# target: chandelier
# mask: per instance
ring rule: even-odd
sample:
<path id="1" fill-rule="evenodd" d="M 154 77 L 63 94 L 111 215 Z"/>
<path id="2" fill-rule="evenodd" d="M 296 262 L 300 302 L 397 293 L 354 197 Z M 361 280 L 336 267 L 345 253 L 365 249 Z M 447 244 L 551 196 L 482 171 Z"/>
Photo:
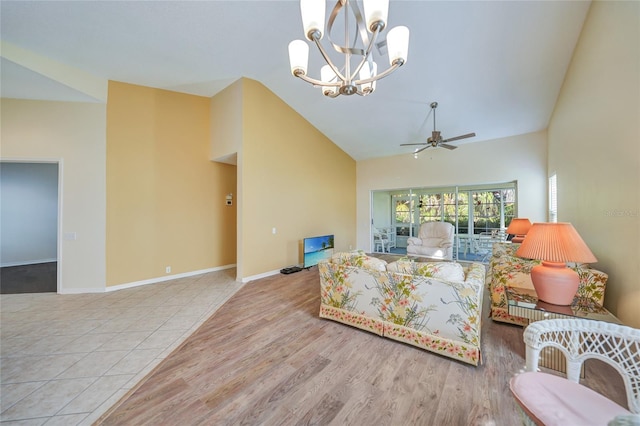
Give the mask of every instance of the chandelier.
<path id="1" fill-rule="evenodd" d="M 309 77 L 307 73 L 309 46 L 304 40 L 294 40 L 289 45 L 289 56 L 292 75 L 321 88 L 323 95 L 333 98 L 342 95 L 358 94 L 365 97 L 376 89 L 376 81 L 388 75 L 406 63 L 409 37 L 409 29 L 404 26 L 397 26 L 388 31 L 386 41 L 376 42 L 381 32 L 385 29 L 388 12 L 388 0 L 363 0 L 365 21 L 356 0 L 337 0 L 327 24 L 327 37 L 333 49 L 344 56 L 344 65 L 340 68 L 333 63 L 321 42 L 324 34 L 325 0 L 301 0 L 300 4 L 304 33 L 307 39 L 316 45 L 327 64 L 320 69 L 320 80 Z M 381 73 L 377 73 L 377 65 L 373 58 L 372 50 L 374 45 L 380 48 L 386 46 L 388 53 L 390 67 Z M 333 25 L 341 10 L 344 16 L 344 45 L 338 45 L 331 40 Z"/>

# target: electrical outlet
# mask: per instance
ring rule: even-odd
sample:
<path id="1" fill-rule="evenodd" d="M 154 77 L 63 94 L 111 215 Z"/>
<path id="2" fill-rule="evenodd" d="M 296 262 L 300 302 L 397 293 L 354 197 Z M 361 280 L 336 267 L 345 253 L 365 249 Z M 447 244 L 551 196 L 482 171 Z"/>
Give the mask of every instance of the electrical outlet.
<path id="1" fill-rule="evenodd" d="M 273 227 L 272 230 L 272 234 L 276 234 L 277 231 L 275 227 Z"/>
<path id="2" fill-rule="evenodd" d="M 171 273 L 171 266 L 167 266 L 165 269 L 165 272 L 168 273 L 166 274 Z"/>

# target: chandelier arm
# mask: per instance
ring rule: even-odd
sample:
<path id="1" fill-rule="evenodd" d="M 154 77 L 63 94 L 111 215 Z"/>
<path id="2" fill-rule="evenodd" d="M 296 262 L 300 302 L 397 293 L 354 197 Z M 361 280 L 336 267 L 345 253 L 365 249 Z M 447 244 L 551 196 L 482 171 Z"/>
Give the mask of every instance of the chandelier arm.
<path id="1" fill-rule="evenodd" d="M 326 82 L 309 77 L 300 69 L 296 69 L 293 75 L 307 82 L 319 87 L 340 87 L 342 83 L 340 82 Z"/>
<path id="2" fill-rule="evenodd" d="M 359 80 L 354 81 L 354 84 L 360 85 L 368 83 L 379 80 L 387 76 L 405 63 L 401 60 L 399 59 L 395 61 L 394 61 L 393 65 L 389 68 L 383 72 L 378 74 L 375 76 L 367 79 Z"/>
<path id="3" fill-rule="evenodd" d="M 366 62 L 370 60 L 370 53 L 379 33 L 379 29 L 376 29 L 376 30 L 373 34 L 371 41 L 369 43 L 362 60 L 361 61 L 354 71 L 350 76 L 352 80 L 356 77 L 363 66 Z"/>
<path id="4" fill-rule="evenodd" d="M 326 63 L 329 65 L 339 79 L 343 81 L 343 82 L 346 81 L 346 77 L 345 77 L 331 60 L 328 55 L 328 54 L 320 42 L 319 38 L 314 37 L 314 41 Z"/>
<path id="5" fill-rule="evenodd" d="M 334 91 L 327 90 L 323 91 L 323 95 L 324 95 L 331 98 L 335 98 L 341 95 L 342 94 L 338 91 Z"/>

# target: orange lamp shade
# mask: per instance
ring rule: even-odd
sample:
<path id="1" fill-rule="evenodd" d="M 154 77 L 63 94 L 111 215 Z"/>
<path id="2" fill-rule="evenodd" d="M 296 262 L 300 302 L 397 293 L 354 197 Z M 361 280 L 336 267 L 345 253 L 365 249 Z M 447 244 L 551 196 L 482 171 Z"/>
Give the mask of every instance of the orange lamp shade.
<path id="1" fill-rule="evenodd" d="M 592 263 L 598 261 L 573 226 L 569 223 L 534 223 L 528 232 L 526 237 L 516 252 L 519 257 L 542 260 L 542 264 L 531 269 L 531 279 L 539 300 L 556 305 L 570 305 L 576 295 L 579 284 L 579 278 L 577 273 L 566 266 L 566 262 Z"/>
<path id="2" fill-rule="evenodd" d="M 532 225 L 529 219 L 525 218 L 514 218 L 510 223 L 506 231 L 508 235 L 509 234 L 514 235 L 514 237 L 511 241 L 514 243 L 521 243 L 528 232 Z"/>

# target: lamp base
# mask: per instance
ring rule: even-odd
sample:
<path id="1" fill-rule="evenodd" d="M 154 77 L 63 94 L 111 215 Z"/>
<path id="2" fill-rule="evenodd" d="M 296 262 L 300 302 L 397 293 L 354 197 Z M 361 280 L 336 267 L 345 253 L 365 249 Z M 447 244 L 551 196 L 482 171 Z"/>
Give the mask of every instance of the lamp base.
<path id="1" fill-rule="evenodd" d="M 541 265 L 533 267 L 531 271 L 531 279 L 539 300 L 556 305 L 566 306 L 571 304 L 577 292 L 579 284 L 579 276 L 575 271 L 567 267 L 565 263 L 560 263 L 543 261 Z"/>

